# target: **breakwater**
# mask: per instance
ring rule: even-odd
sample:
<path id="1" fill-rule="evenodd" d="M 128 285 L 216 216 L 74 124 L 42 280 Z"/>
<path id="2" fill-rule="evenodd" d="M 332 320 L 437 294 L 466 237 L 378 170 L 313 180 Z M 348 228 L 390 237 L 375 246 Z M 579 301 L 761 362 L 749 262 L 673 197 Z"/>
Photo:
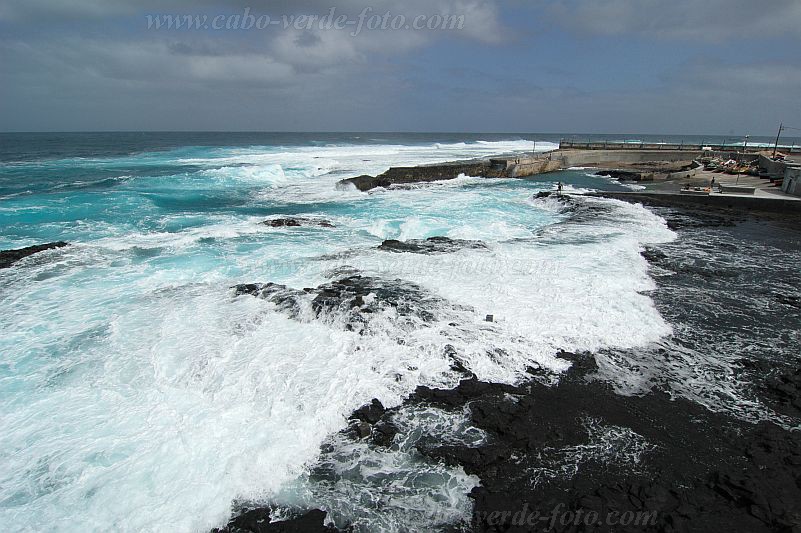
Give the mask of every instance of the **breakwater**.
<path id="1" fill-rule="evenodd" d="M 454 179 L 461 175 L 478 176 L 492 178 L 524 178 L 577 166 L 585 166 L 611 168 L 633 168 L 647 180 L 664 179 L 677 172 L 684 171 L 694 159 L 702 155 L 701 151 L 677 150 L 585 150 L 562 149 L 538 154 L 500 156 L 484 159 L 407 167 L 393 167 L 383 173 L 376 176 L 364 175 L 342 180 L 338 183 L 345 186 L 353 185 L 362 192 L 378 187 Z"/>

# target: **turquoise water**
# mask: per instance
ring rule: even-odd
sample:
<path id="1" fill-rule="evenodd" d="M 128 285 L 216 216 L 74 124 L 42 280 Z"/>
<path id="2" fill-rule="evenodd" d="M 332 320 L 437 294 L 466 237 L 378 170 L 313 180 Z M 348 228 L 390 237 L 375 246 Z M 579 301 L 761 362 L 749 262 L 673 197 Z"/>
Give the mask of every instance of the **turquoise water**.
<path id="1" fill-rule="evenodd" d="M 506 136 L 409 136 L 208 134 L 96 135 L 4 138 L 0 170 L 0 250 L 65 239 L 72 246 L 38 254 L 0 272 L 0 410 L 0 521 L 10 530 L 43 530 L 57 523 L 63 531 L 203 531 L 225 522 L 235 499 L 263 501 L 286 507 L 325 502 L 342 524 L 360 518 L 389 530 L 409 527 L 399 510 L 414 503 L 421 520 L 434 510 L 451 520 L 470 511 L 466 494 L 477 481 L 459 469 L 428 465 L 425 477 L 406 475 L 422 467 L 409 446 L 381 456 L 340 442 L 338 461 L 362 460 L 388 468 L 398 477 L 393 502 L 380 507 L 344 505 L 345 496 L 316 487 L 306 474 L 320 455 L 320 446 L 347 425 L 346 416 L 375 397 L 388 406 L 397 405 L 419 385 L 452 386 L 460 379 L 442 350 L 447 343 L 459 350 L 467 367 L 481 379 L 516 383 L 531 365 L 559 374 L 568 364 L 555 356 L 557 350 L 638 346 L 671 332 L 644 292 L 654 286 L 639 252 L 644 243 L 673 239 L 663 220 L 639 207 L 605 200 L 610 214 L 591 223 L 565 224 L 569 216 L 558 202 L 531 199 L 561 179 L 573 191 L 621 186 L 576 169 L 535 180 L 493 180 L 466 176 L 452 181 L 366 193 L 336 186 L 342 177 L 378 173 L 394 165 L 409 165 L 531 150 L 533 140 Z M 295 288 L 314 287 L 335 279 L 344 268 L 381 279 L 414 282 L 432 295 L 432 323 L 411 323 L 387 307 L 373 318 L 370 334 L 360 335 L 343 327 L 344 315 L 289 317 L 269 301 L 232 295 L 232 284 L 275 281 Z M 445 255 L 389 254 L 375 249 L 385 239 L 420 239 L 435 236 L 483 241 L 487 249 L 467 249 Z M 297 215 L 329 220 L 334 227 L 273 228 L 260 223 L 272 217 Z M 443 414 L 420 417 L 441 433 Z M 383 489 L 361 478 L 366 493 Z M 538 150 L 554 148 L 539 140 Z"/>

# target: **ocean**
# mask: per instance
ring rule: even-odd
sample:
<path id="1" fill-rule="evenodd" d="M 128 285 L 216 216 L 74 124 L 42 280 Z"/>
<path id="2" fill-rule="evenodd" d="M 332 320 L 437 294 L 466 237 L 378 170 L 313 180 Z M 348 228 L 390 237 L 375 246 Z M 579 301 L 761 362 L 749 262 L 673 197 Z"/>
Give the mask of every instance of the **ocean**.
<path id="1" fill-rule="evenodd" d="M 571 364 L 558 351 L 611 353 L 600 366 L 626 395 L 648 389 L 635 357 L 619 356 L 661 343 L 675 331 L 650 295 L 657 287 L 643 249 L 675 242 L 676 234 L 661 216 L 641 206 L 597 197 L 582 200 L 594 209 L 592 217 L 577 217 L 554 198 L 533 198 L 561 181 L 567 192 L 631 189 L 579 168 L 523 180 L 463 176 L 454 180 L 363 192 L 336 185 L 342 178 L 382 172 L 391 166 L 422 164 L 558 147 L 559 135 L 441 134 L 78 133 L 74 134 L 0 134 L 0 250 L 64 240 L 71 246 L 34 255 L 0 273 L 0 523 L 8 531 L 135 531 L 205 531 L 225 523 L 236 504 L 253 502 L 286 511 L 324 506 L 339 527 L 349 523 L 362 530 L 406 531 L 445 525 L 469 518 L 472 503 L 467 495 L 480 481 L 459 467 L 430 461 L 416 450 L 421 439 L 436 438 L 444 442 L 481 443 L 486 437 L 464 413 L 402 404 L 418 386 L 454 388 L 466 369 L 482 381 L 517 385 L 530 378 L 533 369 L 555 383 Z M 344 435 L 351 412 L 374 399 L 396 410 L 395 425 L 402 430 L 391 446 L 378 448 Z M 355 324 L 350 306 L 317 305 L 315 297 L 338 280 L 356 278 L 367 287 L 363 304 L 371 309 Z M 386 240 L 421 240 L 444 236 L 463 244 L 448 253 L 396 253 L 378 248 Z M 233 286 L 258 283 L 279 284 L 287 300 L 238 295 Z M 307 218 L 312 224 L 275 227 L 263 222 L 286 217 Z M 703 375 L 686 388 L 686 397 L 703 390 Z"/>

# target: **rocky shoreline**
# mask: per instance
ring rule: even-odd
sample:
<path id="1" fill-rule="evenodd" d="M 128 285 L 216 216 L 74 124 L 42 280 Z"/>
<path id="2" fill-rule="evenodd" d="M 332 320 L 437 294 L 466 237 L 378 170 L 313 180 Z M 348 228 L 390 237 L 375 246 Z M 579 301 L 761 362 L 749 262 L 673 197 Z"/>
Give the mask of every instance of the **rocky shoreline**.
<path id="1" fill-rule="evenodd" d="M 469 523 L 453 524 L 451 531 L 614 531 L 793 532 L 801 529 L 801 375 L 797 360 L 787 359 L 801 344 L 801 286 L 794 279 L 731 317 L 719 317 L 710 325 L 707 316 L 730 300 L 753 298 L 754 273 L 764 273 L 765 280 L 784 275 L 787 266 L 757 255 L 758 265 L 738 268 L 737 253 L 752 259 L 760 245 L 785 255 L 801 252 L 801 230 L 775 221 L 740 213 L 657 208 L 679 235 L 678 246 L 693 250 L 703 246 L 735 261 L 723 271 L 718 263 L 688 264 L 686 258 L 673 256 L 677 247 L 647 248 L 642 254 L 654 267 L 671 274 L 657 279 L 658 288 L 653 296 L 661 310 L 680 326 L 675 347 L 697 342 L 695 335 L 705 335 L 710 347 L 725 342 L 731 331 L 741 331 L 752 321 L 769 321 L 768 328 L 749 328 L 754 348 L 732 354 L 731 379 L 743 384 L 749 396 L 774 416 L 752 421 L 723 406 L 712 409 L 689 399 L 657 379 L 647 393 L 623 396 L 599 371 L 598 354 L 559 354 L 574 364 L 555 386 L 532 368 L 530 381 L 516 386 L 480 382 L 463 367 L 464 380 L 452 391 L 419 387 L 400 408 L 386 409 L 376 400 L 354 412 L 345 436 L 379 448 L 392 446 L 400 430 L 392 420 L 399 409 L 417 405 L 469 413 L 470 424 L 489 435 L 480 445 L 445 444 L 431 439 L 418 442 L 417 450 L 431 461 L 459 466 L 482 481 L 472 492 L 473 510 Z M 270 523 L 270 509 L 251 508 L 236 517 L 220 532 L 336 531 L 324 525 L 325 511 L 308 509 L 289 520 Z M 353 276 L 305 292 L 313 292 L 317 310 L 351 305 L 355 324 L 371 310 L 363 295 L 382 289 L 372 279 Z M 291 313 L 296 294 L 283 286 L 238 286 L 236 292 L 270 298 Z M 400 241 L 381 244 L 392 253 L 441 253 L 453 246 L 471 244 L 433 241 L 405 243 Z M 711 299 L 690 313 L 682 309 L 691 285 Z M 400 305 L 416 287 L 386 287 L 382 298 Z M 648 358 L 672 358 L 669 345 L 639 355 Z M 411 314 L 425 312 L 423 306 L 405 310 Z"/>
<path id="2" fill-rule="evenodd" d="M 68 246 L 68 242 L 59 241 L 40 245 L 36 245 L 18 249 L 0 251 L 0 268 L 8 268 L 17 262 L 32 255 L 49 250 Z"/>
<path id="3" fill-rule="evenodd" d="M 342 180 L 338 183 L 344 186 L 351 185 L 364 192 L 379 187 L 389 187 L 393 185 L 398 185 L 454 179 L 460 175 L 492 177 L 505 177 L 505 171 L 493 167 L 489 160 L 478 160 L 476 161 L 461 161 L 431 165 L 424 165 L 409 167 L 393 167 L 376 176 L 364 175 Z"/>

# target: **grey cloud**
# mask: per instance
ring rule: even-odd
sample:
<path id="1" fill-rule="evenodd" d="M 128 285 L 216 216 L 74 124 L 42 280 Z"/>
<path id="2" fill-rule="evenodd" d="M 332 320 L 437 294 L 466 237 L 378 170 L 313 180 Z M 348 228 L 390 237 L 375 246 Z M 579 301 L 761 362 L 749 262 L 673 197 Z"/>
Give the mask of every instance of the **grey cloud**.
<path id="1" fill-rule="evenodd" d="M 768 2 L 748 0 L 627 0 L 544 0 L 540 4 L 554 17 L 566 26 L 585 31 L 608 35 L 635 34 L 652 37 L 716 41 L 753 36 L 801 35 L 801 3 L 797 0 L 772 0 Z"/>
<path id="2" fill-rule="evenodd" d="M 577 89 L 570 57 L 534 70 L 523 56 L 519 70 L 498 67 L 494 60 L 473 57 L 467 52 L 485 44 L 500 44 L 498 54 L 515 53 L 500 42 L 511 33 L 500 16 L 501 0 L 401 0 L 369 2 L 374 10 L 413 15 L 421 13 L 466 14 L 465 29 L 460 32 L 414 31 L 365 31 L 353 38 L 350 31 L 291 30 L 228 32 L 145 31 L 145 13 L 235 13 L 247 6 L 255 12 L 323 14 L 334 4 L 340 13 L 355 16 L 368 3 L 353 1 L 232 1 L 221 7 L 213 0 L 171 2 L 78 0 L 5 0 L 0 6 L 0 26 L 14 31 L 0 34 L 0 122 L 5 129 L 135 129 L 388 130 L 588 130 L 647 131 L 772 130 L 779 119 L 801 125 L 797 96 L 801 81 L 801 67 L 788 61 L 747 65 L 726 64 L 711 59 L 653 72 L 649 91 L 629 90 L 625 73 L 599 89 L 588 83 Z M 531 21 L 515 21 L 515 32 L 530 24 L 560 26 L 595 34 L 693 40 L 702 51 L 705 41 L 768 35 L 798 36 L 800 2 L 776 0 L 772 8 L 743 0 L 658 3 L 652 0 L 544 0 L 534 3 L 509 0 L 518 9 L 530 9 Z M 454 43 L 452 59 L 439 51 L 440 64 L 427 64 L 417 53 L 444 39 Z M 560 54 L 541 41 L 535 55 Z"/>
<path id="3" fill-rule="evenodd" d="M 196 73 L 200 82 L 230 75 L 231 64 L 256 64 L 264 75 L 243 77 L 269 82 L 276 77 L 287 77 L 290 69 L 297 72 L 316 72 L 352 64 L 363 64 L 372 55 L 398 55 L 426 45 L 440 38 L 464 38 L 497 43 L 504 32 L 493 0 L 431 0 L 357 2 L 353 0 L 328 1 L 318 0 L 251 2 L 236 0 L 219 9 L 211 0 L 171 2 L 168 8 L 153 0 L 108 2 L 100 0 L 75 0 L 67 4 L 59 0 L 7 0 L 0 12 L 0 18 L 16 29 L 17 41 L 54 53 L 56 58 L 77 68 L 117 77 L 150 76 L 161 67 L 160 78 L 174 78 Z M 411 19 L 419 14 L 441 13 L 465 16 L 464 29 L 459 31 L 365 30 L 354 36 L 352 27 L 336 30 L 299 30 L 270 27 L 265 30 L 217 32 L 166 30 L 146 30 L 146 14 L 235 14 L 247 7 L 254 13 L 268 13 L 275 17 L 292 13 L 325 14 L 334 4 L 338 13 L 354 18 L 368 5 L 376 15 L 388 11 Z M 102 24 L 94 19 L 121 16 L 134 33 L 128 35 L 129 42 L 119 42 L 108 31 L 105 35 Z M 88 24 L 93 30 L 94 44 L 88 39 L 77 39 L 78 28 L 70 33 L 68 20 L 74 21 L 75 28 Z M 58 20 L 61 27 L 57 37 L 49 37 L 46 24 Z M 181 56 L 185 64 L 175 64 L 173 56 Z M 14 54 L 15 46 L 7 46 L 4 53 Z M 214 76 L 213 68 L 220 68 L 220 76 Z M 226 55 L 226 62 L 213 58 Z"/>

